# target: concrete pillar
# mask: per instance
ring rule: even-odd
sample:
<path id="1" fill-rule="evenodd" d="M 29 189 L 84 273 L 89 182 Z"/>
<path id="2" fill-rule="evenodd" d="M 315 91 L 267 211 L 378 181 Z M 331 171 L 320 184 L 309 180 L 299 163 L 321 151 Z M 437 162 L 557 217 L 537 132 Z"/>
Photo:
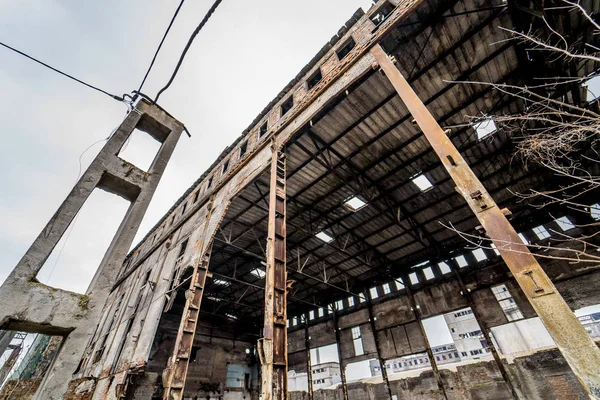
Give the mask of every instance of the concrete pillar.
<path id="1" fill-rule="evenodd" d="M 377 359 L 380 365 L 380 368 L 382 372 L 382 378 L 388 394 L 388 399 L 392 400 L 392 394 L 385 363 L 385 360 L 382 359 L 379 340 L 376 329 L 372 306 L 372 302 L 371 298 L 367 296 L 369 294 L 365 290 L 365 295 L 367 299 L 367 303 L 369 315 L 369 319 L 372 332 L 374 337 L 374 341 L 376 349 L 377 355 Z"/>
<path id="2" fill-rule="evenodd" d="M 0 328 L 52 335 L 65 336 L 60 349 L 34 398 L 46 400 L 62 399 L 89 340 L 93 333 L 104 305 L 157 186 L 182 132 L 184 126 L 163 111 L 141 99 L 128 115 L 84 173 L 54 215 L 0 288 Z M 47 286 L 38 282 L 36 276 L 71 222 L 96 187 L 123 197 L 132 202 L 85 294 L 79 294 Z M 162 144 L 149 169 L 145 172 L 118 157 L 119 152 L 135 128 L 149 134 Z"/>
<path id="3" fill-rule="evenodd" d="M 588 334 L 540 265 L 520 239 L 517 233 L 446 134 L 380 45 L 375 45 L 370 51 L 404 103 L 443 164 L 461 194 L 481 224 L 487 235 L 495 244 L 509 269 L 527 297 L 561 352 L 590 397 L 600 400 L 600 350 Z"/>

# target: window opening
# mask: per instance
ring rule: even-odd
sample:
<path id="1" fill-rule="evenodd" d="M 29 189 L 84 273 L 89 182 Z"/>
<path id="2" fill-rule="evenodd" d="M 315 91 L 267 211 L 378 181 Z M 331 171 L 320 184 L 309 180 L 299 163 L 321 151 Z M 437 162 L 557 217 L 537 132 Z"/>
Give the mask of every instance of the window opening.
<path id="1" fill-rule="evenodd" d="M 371 299 L 377 299 L 379 297 L 378 292 L 376 287 L 374 287 L 370 289 L 370 295 Z"/>
<path id="2" fill-rule="evenodd" d="M 411 181 L 423 192 L 427 191 L 433 187 L 433 185 L 426 176 L 422 173 L 418 173 L 411 178 Z"/>
<path id="3" fill-rule="evenodd" d="M 193 203 L 196 203 L 198 200 L 200 194 L 200 190 L 197 190 L 194 196 Z"/>
<path id="4" fill-rule="evenodd" d="M 337 52 L 338 59 L 341 60 L 348 55 L 355 46 L 356 44 L 353 38 L 351 36 Z"/>
<path id="5" fill-rule="evenodd" d="M 281 116 L 285 115 L 293 106 L 294 104 L 293 95 L 291 95 L 282 103 L 281 108 Z"/>
<path id="6" fill-rule="evenodd" d="M 388 283 L 386 283 L 382 285 L 383 290 L 384 294 L 388 294 L 391 293 L 390 284 Z"/>
<path id="7" fill-rule="evenodd" d="M 501 284 L 493 287 L 491 289 L 494 295 L 502 309 L 508 321 L 512 321 L 517 320 L 525 318 L 522 313 L 511 294 L 505 285 Z"/>
<path id="8" fill-rule="evenodd" d="M 313 74 L 307 81 L 308 89 L 310 90 L 320 82 L 322 78 L 322 73 L 320 68 L 317 68 L 317 69 Z"/>
<path id="9" fill-rule="evenodd" d="M 229 160 L 226 160 L 223 164 L 222 171 L 223 175 L 228 169 L 229 165 Z"/>
<path id="10" fill-rule="evenodd" d="M 534 234 L 541 240 L 548 238 L 551 236 L 550 234 L 543 225 L 539 225 L 541 226 L 534 227 L 533 230 Z"/>
<path id="11" fill-rule="evenodd" d="M 387 1 L 383 3 L 383 4 L 379 9 L 372 14 L 370 18 L 373 23 L 378 27 L 386 20 L 393 11 L 394 10 L 394 6 L 389 3 Z"/>
<path id="12" fill-rule="evenodd" d="M 259 129 L 259 137 L 261 138 L 267 133 L 268 129 L 268 121 L 265 121 L 261 126 Z"/>
<path id="13" fill-rule="evenodd" d="M 479 248 L 474 250 L 473 249 L 472 253 L 476 260 L 479 262 L 486 260 L 487 260 L 487 257 L 483 249 Z"/>
<path id="14" fill-rule="evenodd" d="M 352 335 L 355 353 L 355 356 L 359 356 L 364 354 L 364 350 L 362 340 L 360 327 L 358 326 L 352 328 Z"/>
<path id="15" fill-rule="evenodd" d="M 240 145 L 239 156 L 240 158 L 245 155 L 245 154 L 247 151 L 247 145 L 248 145 L 247 141 L 243 143 L 242 143 L 241 147 Z"/>
<path id="16" fill-rule="evenodd" d="M 429 280 L 436 278 L 431 267 L 426 267 L 428 268 L 424 268 L 423 271 L 424 274 L 426 279 Z"/>
<path id="17" fill-rule="evenodd" d="M 414 272 L 413 272 L 409 274 L 409 276 L 410 282 L 414 285 L 418 284 L 419 282 L 419 280 L 416 273 Z"/>

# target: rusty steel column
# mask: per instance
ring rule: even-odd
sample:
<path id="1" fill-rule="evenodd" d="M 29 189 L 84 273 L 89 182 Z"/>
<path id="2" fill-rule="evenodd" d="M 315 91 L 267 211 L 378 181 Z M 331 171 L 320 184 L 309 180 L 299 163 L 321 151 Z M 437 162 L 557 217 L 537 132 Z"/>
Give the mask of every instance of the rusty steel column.
<path id="1" fill-rule="evenodd" d="M 484 335 L 488 343 L 491 352 L 498 368 L 513 397 L 513 399 L 518 400 L 518 395 L 511 381 L 508 373 L 493 343 L 490 330 L 487 325 L 482 319 L 480 314 L 474 306 L 474 301 L 459 272 L 460 268 L 454 259 L 447 260 L 450 268 L 461 289 L 462 294 L 466 299 L 468 304 L 472 311 L 476 321 Z"/>
<path id="2" fill-rule="evenodd" d="M 337 349 L 340 367 L 340 373 L 342 385 L 343 399 L 345 400 L 349 400 L 347 386 L 345 366 L 343 361 L 343 357 L 340 342 L 340 335 L 335 306 L 332 310 L 333 314 L 333 318 Z"/>
<path id="3" fill-rule="evenodd" d="M 163 395 L 163 400 L 179 400 L 184 398 L 184 393 L 185 385 L 190 358 L 199 317 L 202 298 L 208 272 L 208 268 L 210 259 L 210 245 L 209 249 L 201 256 L 197 258 L 186 295 L 186 300 L 172 356 L 169 360 L 169 364 L 165 371 L 165 381 Z M 202 249 L 207 236 L 208 228 L 212 212 L 213 199 L 211 198 L 208 206 L 208 210 L 202 235 L 195 247 L 198 249 Z"/>
<path id="4" fill-rule="evenodd" d="M 278 150 L 277 139 L 274 137 L 272 144 L 272 153 L 269 202 L 266 275 L 265 280 L 265 308 L 263 338 L 258 341 L 259 354 L 261 362 L 262 400 L 282 400 L 287 399 L 287 306 L 286 300 L 287 290 L 286 256 L 286 168 L 285 153 Z"/>
<path id="5" fill-rule="evenodd" d="M 382 373 L 382 378 L 388 393 L 388 399 L 392 400 L 392 394 L 388 376 L 385 361 L 382 359 L 379 340 L 376 329 L 375 324 L 372 306 L 372 301 L 367 290 L 366 292 L 365 290 L 364 295 L 367 301 L 368 310 L 371 329 L 374 337 L 374 342 L 376 349 L 377 354 L 377 358 L 379 362 Z"/>
<path id="6" fill-rule="evenodd" d="M 307 368 L 308 390 L 308 400 L 313 400 L 313 393 L 312 370 L 311 362 L 310 347 L 310 339 L 308 327 L 309 316 L 308 312 L 304 314 L 305 320 L 305 346 L 307 361 Z"/>
<path id="7" fill-rule="evenodd" d="M 511 272 L 525 294 L 571 368 L 588 394 L 595 399 L 600 399 L 600 351 L 537 261 L 530 252 L 527 246 L 522 243 L 517 233 L 448 137 L 380 45 L 375 45 L 371 51 L 383 71 L 414 118 L 456 185 L 457 189 L 465 199 L 484 229 L 488 237 L 493 241 Z"/>
<path id="8" fill-rule="evenodd" d="M 425 342 L 426 352 L 430 360 L 432 371 L 437 383 L 438 387 L 443 395 L 444 399 L 448 399 L 439 371 L 435 357 L 431 349 L 430 343 L 425 330 L 420 313 L 419 308 L 410 289 L 410 280 L 407 275 L 403 275 L 401 278 L 404 285 L 407 297 L 415 318 L 419 326 L 420 330 Z"/>

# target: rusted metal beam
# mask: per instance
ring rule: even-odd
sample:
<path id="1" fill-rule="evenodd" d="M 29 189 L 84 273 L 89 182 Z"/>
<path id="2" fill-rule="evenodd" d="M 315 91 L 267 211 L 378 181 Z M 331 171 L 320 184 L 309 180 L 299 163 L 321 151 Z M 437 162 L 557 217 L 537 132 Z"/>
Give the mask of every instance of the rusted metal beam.
<path id="1" fill-rule="evenodd" d="M 265 306 L 263 338 L 259 340 L 258 347 L 261 364 L 261 374 L 262 384 L 261 391 L 263 400 L 287 400 L 287 300 L 286 243 L 286 166 L 285 153 L 279 151 L 276 137 L 272 142 L 272 153 L 270 183 L 268 232 L 267 243 L 267 263 L 265 281 Z"/>
<path id="2" fill-rule="evenodd" d="M 522 243 L 517 233 L 500 209 L 432 115 L 380 45 L 372 47 L 371 52 L 406 106 L 414 118 L 456 185 L 457 190 L 465 199 L 485 230 L 486 234 L 495 244 L 508 267 L 573 371 L 588 394 L 595 399 L 600 399 L 600 351 L 525 244 Z"/>
<path id="3" fill-rule="evenodd" d="M 186 377 L 197 326 L 200 315 L 200 308 L 207 276 L 210 257 L 210 250 L 198 257 L 194 264 L 188 290 L 186 293 L 186 300 L 173 352 L 166 370 L 166 376 L 163 394 L 163 400 L 179 400 L 184 398 L 184 393 Z M 212 214 L 212 199 L 211 199 L 205 221 L 202 235 L 196 244 L 195 248 L 199 249 L 203 249 L 207 235 L 210 218 Z"/>

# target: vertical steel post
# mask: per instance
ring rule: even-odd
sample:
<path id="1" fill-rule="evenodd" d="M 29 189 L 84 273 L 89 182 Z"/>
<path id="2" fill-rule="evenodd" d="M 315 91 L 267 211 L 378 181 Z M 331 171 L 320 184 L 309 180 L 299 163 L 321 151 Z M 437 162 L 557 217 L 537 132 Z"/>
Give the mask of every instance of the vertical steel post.
<path id="1" fill-rule="evenodd" d="M 408 275 L 402 276 L 402 281 L 405 287 L 406 294 L 408 298 L 410 305 L 420 330 L 425 342 L 426 351 L 429 358 L 432 369 L 433 374 L 436 380 L 438 387 L 443 395 L 444 399 L 448 399 L 439 371 L 435 357 L 431 348 L 430 343 L 425 330 L 420 313 L 420 312 L 410 288 L 410 280 Z"/>
<path id="2" fill-rule="evenodd" d="M 173 352 L 166 371 L 166 376 L 163 397 L 164 400 L 179 400 L 184 398 L 184 392 L 187 373 L 200 312 L 201 303 L 207 275 L 210 258 L 210 250 L 207 250 L 203 255 L 197 258 L 189 284 L 189 288 L 186 292 L 186 300 Z M 202 250 L 206 239 L 209 224 L 212 213 L 213 198 L 209 204 L 202 235 L 195 247 Z"/>
<path id="3" fill-rule="evenodd" d="M 307 369 L 308 389 L 308 400 L 313 400 L 313 393 L 312 370 L 311 362 L 310 347 L 310 339 L 308 325 L 309 317 L 309 313 L 304 313 L 305 321 L 305 344 Z"/>
<path id="4" fill-rule="evenodd" d="M 456 185 L 457 189 L 465 199 L 485 230 L 486 234 L 495 244 L 505 262 L 573 371 L 589 395 L 595 399 L 600 399 L 600 350 L 588 334 L 537 261 L 521 241 L 517 233 L 446 134 L 380 45 L 374 45 L 371 52 L 414 118 Z"/>
<path id="5" fill-rule="evenodd" d="M 508 388 L 511 392 L 513 399 L 518 400 L 518 395 L 511 381 L 508 373 L 493 343 L 490 330 L 487 325 L 482 319 L 478 311 L 475 306 L 473 299 L 462 278 L 459 271 L 460 268 L 454 259 L 452 259 L 447 261 L 453 274 L 458 282 L 463 295 L 466 299 L 468 304 L 471 309 L 476 320 L 488 343 L 488 345 L 498 368 Z"/>
<path id="6" fill-rule="evenodd" d="M 382 373 L 382 378 L 388 393 L 388 399 L 392 400 L 392 394 L 388 376 L 386 366 L 384 361 L 381 355 L 379 339 L 376 330 L 373 312 L 372 305 L 372 301 L 367 291 L 365 291 L 364 294 L 367 301 L 368 310 L 371 329 L 374 337 L 374 341 L 376 349 L 377 354 L 377 358 L 379 362 Z"/>
<path id="7" fill-rule="evenodd" d="M 263 335 L 258 344 L 261 362 L 262 400 L 282 400 L 287 399 L 287 308 L 286 300 L 287 290 L 286 255 L 286 164 L 284 152 L 279 152 L 276 137 L 272 143 L 272 153 L 270 185 L 267 248 L 267 262 L 265 282 L 265 309 Z"/>
<path id="8" fill-rule="evenodd" d="M 332 309 L 333 314 L 333 318 L 335 334 L 339 361 L 340 367 L 340 373 L 342 384 L 343 400 L 349 400 L 347 386 L 345 366 L 343 360 L 343 356 L 341 348 L 341 344 L 340 335 L 336 312 L 335 307 Z"/>

